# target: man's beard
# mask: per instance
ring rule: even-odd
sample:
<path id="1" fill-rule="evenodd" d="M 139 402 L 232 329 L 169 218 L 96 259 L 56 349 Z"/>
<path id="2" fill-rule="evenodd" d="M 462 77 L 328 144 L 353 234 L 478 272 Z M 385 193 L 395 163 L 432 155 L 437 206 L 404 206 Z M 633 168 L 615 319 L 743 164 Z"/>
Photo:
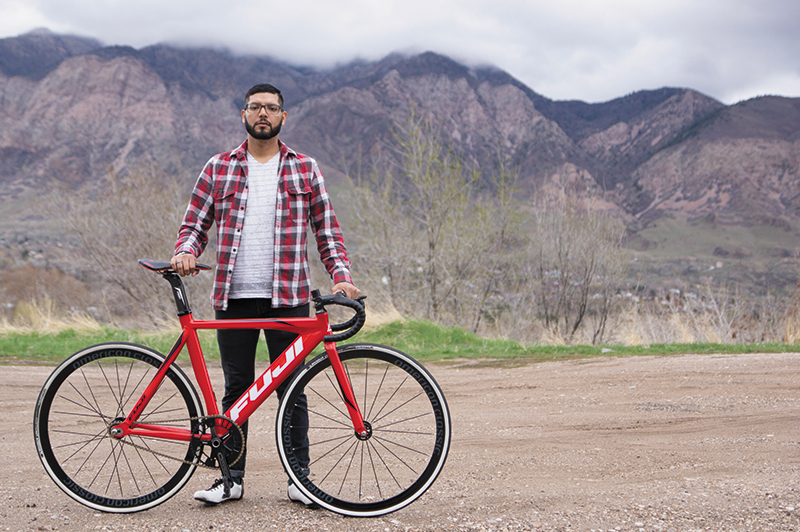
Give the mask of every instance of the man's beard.
<path id="1" fill-rule="evenodd" d="M 245 120 L 245 126 L 248 133 L 250 135 L 254 138 L 260 140 L 268 140 L 278 135 L 282 127 L 282 123 L 280 122 L 275 126 L 270 126 L 270 129 L 257 130 L 256 127 Z"/>

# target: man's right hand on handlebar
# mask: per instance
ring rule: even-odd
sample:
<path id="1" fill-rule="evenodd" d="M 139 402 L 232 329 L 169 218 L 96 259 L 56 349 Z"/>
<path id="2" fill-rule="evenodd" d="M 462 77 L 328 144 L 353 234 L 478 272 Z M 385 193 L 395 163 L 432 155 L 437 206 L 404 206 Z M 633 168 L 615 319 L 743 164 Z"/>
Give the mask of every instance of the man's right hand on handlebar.
<path id="1" fill-rule="evenodd" d="M 171 258 L 170 262 L 172 267 L 180 276 L 197 275 L 199 272 L 196 267 L 197 261 L 195 256 L 190 253 L 180 253 Z"/>

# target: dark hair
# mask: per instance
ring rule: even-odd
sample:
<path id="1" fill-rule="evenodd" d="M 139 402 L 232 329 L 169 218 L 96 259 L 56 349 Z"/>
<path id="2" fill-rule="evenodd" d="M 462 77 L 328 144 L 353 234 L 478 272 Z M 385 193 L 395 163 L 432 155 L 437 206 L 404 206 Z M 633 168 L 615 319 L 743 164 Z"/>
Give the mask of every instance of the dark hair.
<path id="1" fill-rule="evenodd" d="M 251 95 L 259 93 L 269 93 L 276 94 L 279 100 L 279 104 L 282 108 L 284 106 L 284 102 L 283 97 L 279 89 L 270 84 L 257 84 L 248 90 L 245 97 L 245 104 L 247 104 Z"/>

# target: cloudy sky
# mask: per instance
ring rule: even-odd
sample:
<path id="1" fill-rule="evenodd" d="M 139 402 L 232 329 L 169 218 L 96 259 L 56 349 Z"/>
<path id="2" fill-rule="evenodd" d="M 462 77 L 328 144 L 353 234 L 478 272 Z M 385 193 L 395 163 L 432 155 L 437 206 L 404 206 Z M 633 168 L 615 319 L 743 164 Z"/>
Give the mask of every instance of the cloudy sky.
<path id="1" fill-rule="evenodd" d="M 796 0 L 298 0 L 273 1 L 235 0 L 1 0 L 0 5 L 0 37 L 15 36 L 43 26 L 57 32 L 94 37 L 106 44 L 123 44 L 138 48 L 161 42 L 222 47 L 238 53 L 267 54 L 296 64 L 325 67 L 359 58 L 374 60 L 393 52 L 435 51 L 471 65 L 496 64 L 537 92 L 555 100 L 578 99 L 590 102 L 605 101 L 638 90 L 672 86 L 693 88 L 729 104 L 765 93 L 800 97 L 800 2 Z"/>

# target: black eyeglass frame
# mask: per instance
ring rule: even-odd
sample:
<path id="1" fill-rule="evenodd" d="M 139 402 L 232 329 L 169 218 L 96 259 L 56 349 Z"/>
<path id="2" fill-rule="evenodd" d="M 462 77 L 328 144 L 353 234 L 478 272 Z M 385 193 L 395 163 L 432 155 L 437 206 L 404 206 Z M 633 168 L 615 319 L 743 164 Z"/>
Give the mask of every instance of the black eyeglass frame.
<path id="1" fill-rule="evenodd" d="M 275 104 L 262 104 L 251 102 L 244 107 L 243 111 L 250 113 L 260 114 L 261 109 L 265 109 L 268 115 L 278 115 L 285 110 L 280 106 Z"/>

